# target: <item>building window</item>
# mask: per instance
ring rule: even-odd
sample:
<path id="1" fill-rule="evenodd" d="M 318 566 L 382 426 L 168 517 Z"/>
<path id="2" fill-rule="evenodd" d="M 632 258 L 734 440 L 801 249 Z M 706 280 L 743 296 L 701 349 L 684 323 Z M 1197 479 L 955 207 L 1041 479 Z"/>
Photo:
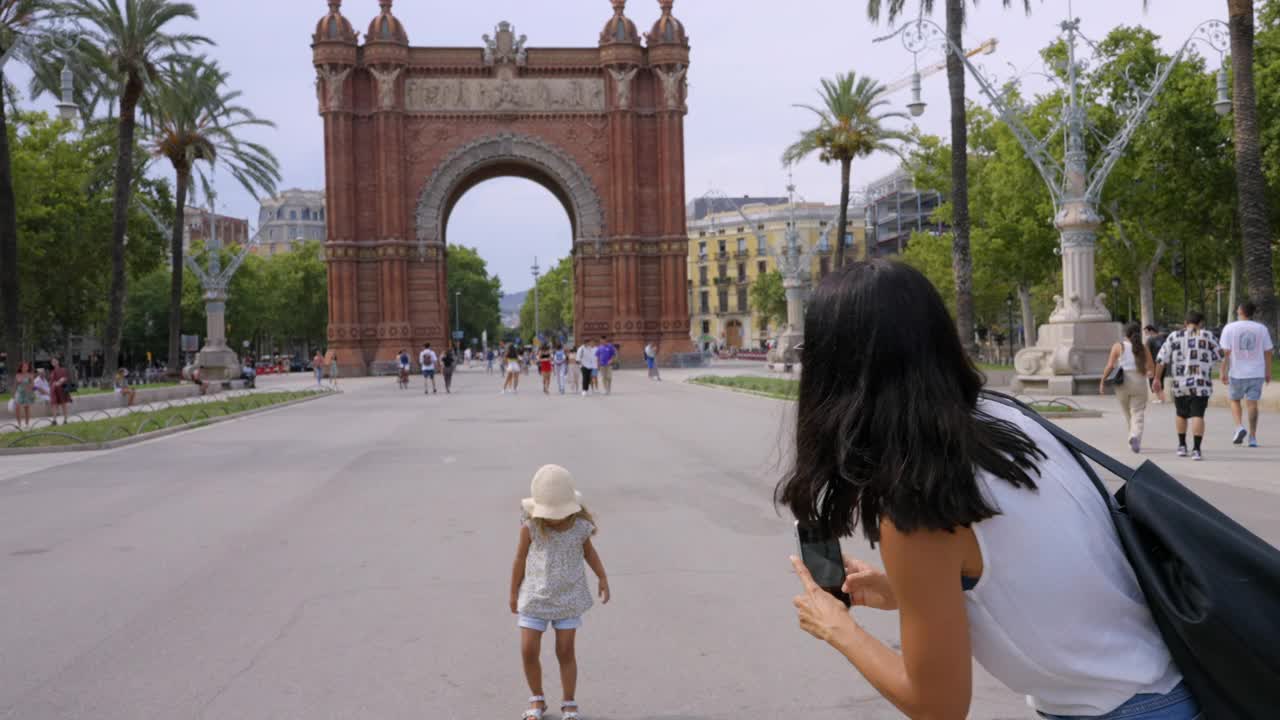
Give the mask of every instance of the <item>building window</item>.
<path id="1" fill-rule="evenodd" d="M 291 210 L 289 214 L 289 219 L 292 220 L 297 220 L 297 213 L 295 210 Z"/>
<path id="2" fill-rule="evenodd" d="M 747 281 L 746 263 L 738 263 L 737 268 L 737 277 L 739 284 Z"/>
<path id="3" fill-rule="evenodd" d="M 707 255 L 707 249 L 706 242 L 704 241 L 698 243 L 698 255 L 700 260 L 705 260 Z"/>
<path id="4" fill-rule="evenodd" d="M 704 291 L 700 293 L 700 312 L 707 315 L 710 311 L 709 302 L 709 292 Z M 704 320 L 704 333 L 708 331 L 705 328 L 706 324 Z"/>
<path id="5" fill-rule="evenodd" d="M 703 265 L 698 268 L 699 272 L 699 282 L 700 286 L 707 286 L 709 281 L 708 280 L 708 270 L 707 266 Z"/>
<path id="6" fill-rule="evenodd" d="M 741 226 L 740 225 L 737 229 L 737 233 L 743 233 L 745 229 Z"/>
<path id="7" fill-rule="evenodd" d="M 737 292 L 738 310 L 743 313 L 749 312 L 748 295 L 747 289 L 744 287 L 739 287 Z"/>
<path id="8" fill-rule="evenodd" d="M 769 318 L 762 316 L 759 321 L 760 331 L 761 335 L 767 336 L 769 331 Z"/>
<path id="9" fill-rule="evenodd" d="M 757 253 L 761 255 L 767 254 L 767 239 L 763 236 L 757 237 Z"/>
<path id="10" fill-rule="evenodd" d="M 284 211 L 283 208 L 279 208 L 281 209 L 278 209 L 276 215 L 276 219 L 283 219 L 284 215 Z"/>
<path id="11" fill-rule="evenodd" d="M 727 279 L 727 264 L 718 264 L 718 277 L 722 280 Z"/>
<path id="12" fill-rule="evenodd" d="M 830 270 L 830 262 L 829 258 L 824 257 L 820 259 L 820 268 L 819 273 L 820 277 L 825 277 L 829 274 Z"/>
<path id="13" fill-rule="evenodd" d="M 757 230 L 763 231 L 765 229 L 765 225 L 763 224 L 758 224 L 757 226 Z"/>
<path id="14" fill-rule="evenodd" d="M 703 320 L 701 326 L 703 336 L 704 335 L 710 335 L 710 321 L 706 320 Z"/>
<path id="15" fill-rule="evenodd" d="M 728 291 L 721 289 L 718 294 L 718 311 L 722 313 L 728 312 L 729 303 L 728 300 Z"/>
<path id="16" fill-rule="evenodd" d="M 323 221 L 325 218 L 325 212 L 323 208 L 318 211 L 319 213 L 319 219 Z"/>
<path id="17" fill-rule="evenodd" d="M 718 241 L 718 252 L 723 254 L 727 252 L 727 247 L 725 238 Z"/>
<path id="18" fill-rule="evenodd" d="M 747 253 L 747 242 L 745 238 L 739 238 L 737 242 L 737 251 L 740 253 Z"/>
<path id="19" fill-rule="evenodd" d="M 758 262 L 758 275 L 765 275 L 768 271 L 768 264 L 766 260 L 762 260 Z"/>
<path id="20" fill-rule="evenodd" d="M 302 220 L 310 220 L 310 208 L 304 208 L 302 212 Z"/>

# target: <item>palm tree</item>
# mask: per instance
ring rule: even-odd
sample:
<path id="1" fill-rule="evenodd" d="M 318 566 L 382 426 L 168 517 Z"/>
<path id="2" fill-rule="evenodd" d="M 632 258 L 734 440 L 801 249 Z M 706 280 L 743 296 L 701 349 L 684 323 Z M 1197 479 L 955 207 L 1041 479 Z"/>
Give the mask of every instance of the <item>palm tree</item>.
<path id="1" fill-rule="evenodd" d="M 84 25 L 86 41 L 81 48 L 88 61 L 119 94 L 118 138 L 114 182 L 114 196 L 111 244 L 112 266 L 108 312 L 104 334 L 104 375 L 113 376 L 118 362 L 126 287 L 125 256 L 125 236 L 134 175 L 134 150 L 138 105 L 159 78 L 158 68 L 175 64 L 181 60 L 183 51 L 197 44 L 211 43 L 208 39 L 198 35 L 169 32 L 168 28 L 181 19 L 197 20 L 197 11 L 191 3 L 166 0 L 66 0 L 57 6 L 64 15 L 75 18 Z"/>
<path id="2" fill-rule="evenodd" d="M 266 147 L 240 139 L 240 133 L 250 127 L 275 127 L 271 121 L 256 117 L 251 110 L 236 104 L 242 93 L 226 90 L 228 75 L 215 62 L 200 58 L 179 65 L 166 72 L 158 88 L 144 104 L 144 111 L 150 121 L 151 149 L 154 155 L 168 160 L 175 173 L 175 216 L 172 223 L 171 250 L 172 270 L 169 327 L 169 362 L 172 373 L 180 371 L 177 361 L 180 351 L 183 264 L 184 208 L 198 176 L 206 197 L 211 197 L 208 179 L 200 163 L 205 163 L 211 171 L 220 163 L 249 193 L 257 197 L 259 190 L 272 195 L 281 176 L 277 159 Z"/>
<path id="3" fill-rule="evenodd" d="M 1245 272 L 1249 297 L 1260 309 L 1262 322 L 1274 333 L 1279 332 L 1272 264 L 1271 234 L 1269 222 L 1266 180 L 1262 170 L 1260 131 L 1254 81 L 1254 50 L 1255 14 L 1252 0 L 1227 0 L 1230 33 L 1233 82 L 1234 139 L 1236 155 L 1236 177 L 1238 192 L 1238 212 L 1241 223 Z"/>
<path id="4" fill-rule="evenodd" d="M 784 165 L 790 166 L 817 151 L 823 163 L 839 163 L 841 171 L 841 193 L 836 228 L 838 232 L 835 267 L 843 266 L 845 258 L 845 231 L 850 190 L 851 161 L 881 151 L 899 154 L 899 148 L 890 141 L 909 142 L 911 137 L 907 133 L 883 127 L 884 121 L 895 118 L 907 119 L 902 112 L 877 112 L 889 102 L 883 98 L 884 87 L 869 77 L 859 77 L 853 72 L 837 75 L 834 80 L 822 78 L 820 94 L 822 101 L 821 106 L 797 105 L 813 112 L 820 119 L 817 126 L 802 133 L 800 139 L 785 150 L 782 159 Z"/>
<path id="5" fill-rule="evenodd" d="M 947 73 L 950 96 L 952 169 L 952 229 L 953 235 L 952 260 L 957 299 L 956 304 L 957 328 L 963 342 L 971 354 L 976 354 L 972 289 L 972 259 L 970 249 L 970 225 L 968 195 L 967 124 L 965 97 L 965 66 L 962 58 L 954 52 L 947 52 Z M 905 13 L 917 8 L 922 13 L 933 13 L 935 0 L 921 0 L 909 3 L 905 0 L 868 0 L 867 14 L 874 23 L 887 8 L 888 22 L 892 23 Z M 951 46 L 963 49 L 963 29 L 965 21 L 965 0 L 946 0 L 946 33 Z M 1031 13 L 1031 0 L 1022 0 L 1026 13 Z M 1011 6 L 1015 0 L 1002 0 L 1006 8 Z"/>
<path id="6" fill-rule="evenodd" d="M 0 303 L 3 307 L 4 340 L 3 347 L 8 356 L 8 368 L 15 368 L 22 357 L 22 343 L 18 261 L 18 239 L 16 206 L 7 129 L 6 104 L 8 89 L 3 72 L 5 61 L 14 59 L 20 50 L 24 56 L 31 50 L 28 45 L 17 45 L 20 34 L 39 20 L 41 14 L 48 6 L 45 0 L 0 0 L 0 96 Z"/>

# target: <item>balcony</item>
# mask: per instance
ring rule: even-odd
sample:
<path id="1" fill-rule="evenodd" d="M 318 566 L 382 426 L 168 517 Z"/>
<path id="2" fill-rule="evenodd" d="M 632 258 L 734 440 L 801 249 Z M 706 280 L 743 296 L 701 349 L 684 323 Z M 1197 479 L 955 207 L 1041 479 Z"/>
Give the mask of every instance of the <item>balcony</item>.
<path id="1" fill-rule="evenodd" d="M 735 259 L 744 259 L 749 258 L 750 254 L 748 250 L 743 249 L 737 250 L 734 254 Z"/>
<path id="2" fill-rule="evenodd" d="M 716 254 L 716 259 L 720 261 L 727 261 L 731 255 L 726 251 L 721 251 Z"/>

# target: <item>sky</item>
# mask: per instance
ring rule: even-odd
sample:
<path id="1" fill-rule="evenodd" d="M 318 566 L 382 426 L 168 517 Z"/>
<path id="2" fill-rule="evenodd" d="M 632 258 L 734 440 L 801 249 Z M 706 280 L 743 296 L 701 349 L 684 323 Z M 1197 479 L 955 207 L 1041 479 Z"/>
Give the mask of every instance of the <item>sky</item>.
<path id="1" fill-rule="evenodd" d="M 867 21 L 864 0 L 676 0 L 674 13 L 688 29 L 692 49 L 686 135 L 686 191 L 690 200 L 712 191 L 728 195 L 785 195 L 787 174 L 779 155 L 811 121 L 811 115 L 793 104 L 814 102 L 819 79 L 851 70 L 889 84 L 910 76 L 913 58 L 897 40 L 873 43 L 888 28 Z M 206 51 L 231 72 L 231 82 L 255 112 L 278 126 L 254 132 L 251 137 L 271 148 L 281 161 L 284 188 L 324 189 L 323 126 L 317 112 L 310 44 L 315 24 L 327 11 L 327 0 L 193 0 L 201 16 L 192 28 L 218 43 Z M 547 268 L 570 251 L 570 224 L 563 208 L 549 192 L 527 180 L 500 178 L 475 187 L 461 199 L 450 221 L 449 241 L 477 247 L 509 292 L 529 288 L 534 259 Z M 399 0 L 393 7 L 415 46 L 474 46 L 502 20 L 511 21 L 532 47 L 594 46 L 612 11 L 609 0 Z M 1032 0 L 1033 14 L 1003 8 L 1001 0 L 985 0 L 970 10 L 964 44 L 970 48 L 992 37 L 998 41 L 997 53 L 978 59 L 982 68 L 1002 80 L 1041 69 L 1037 52 L 1053 39 L 1068 12 L 1068 0 Z M 1225 19 L 1225 0 L 1154 0 L 1144 15 L 1141 0 L 1072 0 L 1074 15 L 1081 18 L 1083 33 L 1097 40 L 1118 24 L 1145 25 L 1161 36 L 1167 50 L 1174 51 L 1203 19 Z M 839 171 L 813 158 L 793 168 L 798 193 L 810 201 L 837 202 L 839 193 Z M 927 133 L 948 135 L 946 73 L 938 73 L 924 79 L 924 97 L 930 108 L 916 123 Z M 257 202 L 228 178 L 218 179 L 220 211 L 257 222 Z M 894 169 L 898 160 L 886 154 L 855 162 L 853 186 L 861 187 Z M 380 9 L 377 0 L 344 0 L 342 11 L 362 34 Z M 628 0 L 627 14 L 645 32 L 660 15 L 657 0 Z M 940 46 L 921 55 L 923 68 L 944 60 Z M 899 107 L 909 101 L 909 88 L 891 97 Z M 19 67 L 11 75 L 25 89 L 27 77 Z M 975 83 L 969 82 L 969 98 L 978 99 Z M 35 103 L 51 110 L 52 100 Z"/>

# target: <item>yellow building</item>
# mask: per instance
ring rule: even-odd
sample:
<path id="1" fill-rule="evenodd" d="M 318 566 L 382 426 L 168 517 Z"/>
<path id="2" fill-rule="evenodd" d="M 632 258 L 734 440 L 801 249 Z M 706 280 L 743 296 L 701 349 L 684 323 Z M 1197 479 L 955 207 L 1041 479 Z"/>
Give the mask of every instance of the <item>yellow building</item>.
<path id="1" fill-rule="evenodd" d="M 705 203 L 688 217 L 689 239 L 688 273 L 691 336 L 696 346 L 736 349 L 760 348 L 778 333 L 777 320 L 769 321 L 751 309 L 749 289 L 758 276 L 777 269 L 777 253 L 786 244 L 786 234 L 794 216 L 801 244 L 816 250 L 812 255 L 811 278 L 816 282 L 830 272 L 837 237 L 827 229 L 836 219 L 838 206 L 818 203 L 747 203 L 725 199 L 713 206 L 733 208 L 708 213 Z M 850 256 L 860 256 L 865 246 L 865 209 L 858 205 L 850 205 L 845 240 Z"/>

